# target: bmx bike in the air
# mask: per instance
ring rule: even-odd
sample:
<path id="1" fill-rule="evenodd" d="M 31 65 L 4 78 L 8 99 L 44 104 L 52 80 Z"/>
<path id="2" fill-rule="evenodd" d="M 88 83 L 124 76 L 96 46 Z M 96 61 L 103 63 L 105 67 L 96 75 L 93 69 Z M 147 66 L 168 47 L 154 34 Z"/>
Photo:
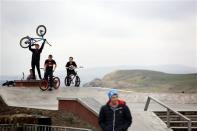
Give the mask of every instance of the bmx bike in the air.
<path id="1" fill-rule="evenodd" d="M 20 42 L 20 46 L 23 48 L 28 48 L 29 46 L 33 46 L 34 44 L 39 42 L 44 41 L 51 46 L 52 45 L 48 43 L 48 42 L 44 37 L 45 33 L 46 35 L 47 30 L 45 26 L 43 25 L 39 25 L 36 30 L 36 34 L 40 37 L 39 38 L 35 38 L 28 36 L 24 36 L 26 37 L 21 38 Z"/>

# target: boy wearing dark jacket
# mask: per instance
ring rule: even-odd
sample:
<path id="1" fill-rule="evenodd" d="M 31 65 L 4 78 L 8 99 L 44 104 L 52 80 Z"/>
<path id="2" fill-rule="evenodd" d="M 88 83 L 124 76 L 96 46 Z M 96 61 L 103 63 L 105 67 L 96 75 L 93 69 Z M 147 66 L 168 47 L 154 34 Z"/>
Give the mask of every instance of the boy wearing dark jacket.
<path id="1" fill-rule="evenodd" d="M 103 131 L 127 131 L 127 130 L 132 123 L 132 117 L 129 109 L 125 102 L 126 101 L 123 101 L 118 99 L 118 94 L 117 90 L 113 89 L 111 90 L 110 90 L 108 94 L 109 100 L 106 105 L 102 106 L 102 107 L 99 114 L 99 124 L 101 127 Z"/>
<path id="2" fill-rule="evenodd" d="M 39 78 L 42 79 L 40 71 L 40 55 L 44 47 L 45 41 L 46 41 L 45 39 L 41 46 L 41 49 L 39 45 L 40 44 L 33 44 L 35 45 L 35 49 L 32 49 L 30 44 L 29 49 L 32 53 L 32 57 L 31 64 L 33 75 L 33 79 L 35 79 L 35 66 L 37 69 Z"/>

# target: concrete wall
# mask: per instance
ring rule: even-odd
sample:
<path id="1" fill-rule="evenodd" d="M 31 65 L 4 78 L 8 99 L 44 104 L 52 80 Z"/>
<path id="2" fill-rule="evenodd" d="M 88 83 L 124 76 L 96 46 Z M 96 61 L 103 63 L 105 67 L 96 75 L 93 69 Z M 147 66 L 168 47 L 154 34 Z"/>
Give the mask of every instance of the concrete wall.
<path id="1" fill-rule="evenodd" d="M 80 101 L 76 99 L 70 100 L 66 100 L 67 99 L 63 100 L 58 100 L 58 110 L 60 110 L 72 113 L 77 116 L 81 119 L 85 121 L 86 121 L 100 130 L 101 130 L 99 125 L 98 122 L 98 115 L 97 115 L 93 112 L 89 108 L 85 106 L 81 103 L 80 102 Z"/>

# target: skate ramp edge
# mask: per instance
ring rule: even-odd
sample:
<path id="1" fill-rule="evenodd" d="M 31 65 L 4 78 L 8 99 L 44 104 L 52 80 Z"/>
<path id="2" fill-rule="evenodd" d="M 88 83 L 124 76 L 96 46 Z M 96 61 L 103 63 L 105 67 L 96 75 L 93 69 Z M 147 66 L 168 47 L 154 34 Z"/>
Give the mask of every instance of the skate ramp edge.
<path id="1" fill-rule="evenodd" d="M 7 107 L 8 105 L 1 95 L 0 93 L 0 106 L 4 106 Z"/>

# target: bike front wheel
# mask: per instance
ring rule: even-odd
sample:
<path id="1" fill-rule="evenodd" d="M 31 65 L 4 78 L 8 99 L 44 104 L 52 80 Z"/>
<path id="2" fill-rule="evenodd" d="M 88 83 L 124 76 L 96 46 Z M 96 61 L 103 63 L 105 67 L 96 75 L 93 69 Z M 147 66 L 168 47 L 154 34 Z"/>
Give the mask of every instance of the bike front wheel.
<path id="1" fill-rule="evenodd" d="M 79 87 L 80 85 L 80 80 L 79 76 L 76 76 L 75 83 L 75 87 Z"/>
<path id="2" fill-rule="evenodd" d="M 58 77 L 54 77 L 53 80 L 53 87 L 56 89 L 58 89 L 60 85 L 60 79 Z"/>
<path id="3" fill-rule="evenodd" d="M 29 37 L 26 36 L 26 37 L 21 38 L 20 42 L 20 46 L 23 48 L 29 48 L 27 47 L 31 46 L 31 39 L 30 41 Z"/>
<path id="4" fill-rule="evenodd" d="M 46 34 L 47 30 L 45 26 L 43 25 L 39 25 L 36 30 L 36 33 L 37 35 L 42 37 Z"/>
<path id="5" fill-rule="evenodd" d="M 46 80 L 41 80 L 39 84 L 39 86 L 42 91 L 46 91 L 47 90 L 49 86 L 48 85 L 48 81 Z"/>

